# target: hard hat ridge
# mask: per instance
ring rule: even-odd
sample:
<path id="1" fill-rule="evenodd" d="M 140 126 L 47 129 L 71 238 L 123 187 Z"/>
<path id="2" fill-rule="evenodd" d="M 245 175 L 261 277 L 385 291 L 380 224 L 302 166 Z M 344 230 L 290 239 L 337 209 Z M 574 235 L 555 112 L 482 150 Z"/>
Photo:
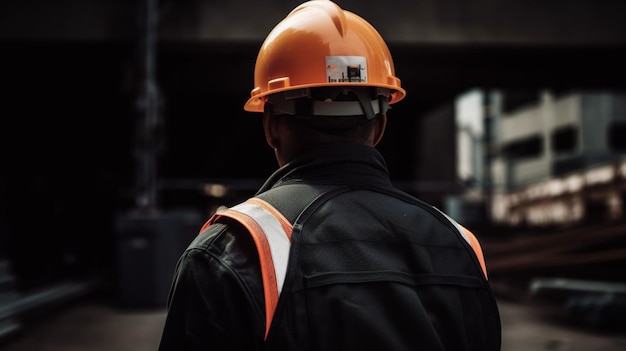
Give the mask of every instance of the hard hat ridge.
<path id="1" fill-rule="evenodd" d="M 346 21 L 347 23 L 345 12 L 338 5 L 331 1 L 325 0 L 311 0 L 306 3 L 302 4 L 294 9 L 288 16 L 288 17 L 300 11 L 309 10 L 313 10 L 318 9 L 330 18 L 334 24 L 336 28 L 338 33 L 343 37 L 347 28 Z"/>

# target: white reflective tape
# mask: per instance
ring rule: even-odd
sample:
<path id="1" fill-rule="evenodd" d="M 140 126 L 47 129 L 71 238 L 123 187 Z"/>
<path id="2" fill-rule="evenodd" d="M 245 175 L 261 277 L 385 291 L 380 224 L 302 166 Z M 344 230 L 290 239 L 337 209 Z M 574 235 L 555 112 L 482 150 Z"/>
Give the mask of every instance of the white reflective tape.
<path id="1" fill-rule="evenodd" d="M 432 208 L 434 208 L 442 214 L 454 225 L 457 230 L 466 241 L 471 245 L 470 239 L 467 237 L 464 231 L 461 227 L 457 222 L 442 211 L 435 207 Z"/>
<path id="2" fill-rule="evenodd" d="M 246 203 L 240 203 L 230 209 L 246 214 L 256 221 L 263 230 L 269 244 L 277 283 L 278 292 L 280 295 L 285 278 L 288 261 L 291 242 L 280 223 L 272 214 L 261 207 L 257 205 Z"/>

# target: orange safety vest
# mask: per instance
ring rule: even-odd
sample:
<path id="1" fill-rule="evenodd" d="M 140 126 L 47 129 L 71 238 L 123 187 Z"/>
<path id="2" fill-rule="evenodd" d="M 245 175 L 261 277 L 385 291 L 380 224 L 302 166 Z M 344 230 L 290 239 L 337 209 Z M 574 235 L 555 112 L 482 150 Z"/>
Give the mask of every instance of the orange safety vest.
<path id="1" fill-rule="evenodd" d="M 222 217 L 227 217 L 238 221 L 246 228 L 253 238 L 259 255 L 265 299 L 266 321 L 265 339 L 267 337 L 284 281 L 287 268 L 291 243 L 292 225 L 277 209 L 267 202 L 259 198 L 253 197 L 235 206 L 215 214 L 203 225 L 200 232 Z M 481 247 L 474 234 L 445 214 L 443 215 L 453 224 L 472 248 L 478 259 L 486 279 L 487 272 Z"/>

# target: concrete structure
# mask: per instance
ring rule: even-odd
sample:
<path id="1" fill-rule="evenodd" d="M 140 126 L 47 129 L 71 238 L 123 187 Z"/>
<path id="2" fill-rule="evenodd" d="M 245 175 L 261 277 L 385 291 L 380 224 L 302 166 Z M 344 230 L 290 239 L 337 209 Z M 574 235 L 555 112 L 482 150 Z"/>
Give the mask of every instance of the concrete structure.
<path id="1" fill-rule="evenodd" d="M 615 91 L 577 91 L 557 92 L 547 89 L 519 93 L 502 91 L 486 92 L 476 89 L 459 97 L 457 105 L 458 178 L 470 184 L 463 194 L 465 206 L 474 198 L 478 204 L 489 203 L 490 220 L 512 224 L 549 225 L 578 223 L 599 216 L 606 220 L 622 218 L 624 214 L 626 192 L 626 141 L 623 136 L 626 129 L 626 94 Z"/>

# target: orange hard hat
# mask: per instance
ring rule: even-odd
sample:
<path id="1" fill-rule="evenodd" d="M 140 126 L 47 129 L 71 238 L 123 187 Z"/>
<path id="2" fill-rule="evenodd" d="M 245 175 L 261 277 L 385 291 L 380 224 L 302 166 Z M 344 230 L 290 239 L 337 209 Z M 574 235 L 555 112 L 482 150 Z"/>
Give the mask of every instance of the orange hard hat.
<path id="1" fill-rule="evenodd" d="M 389 105 L 402 100 L 407 92 L 400 86 L 400 79 L 395 76 L 394 64 L 388 47 L 376 29 L 361 17 L 340 7 L 330 0 L 310 0 L 293 9 L 268 35 L 262 45 L 257 57 L 254 75 L 254 88 L 251 92 L 251 96 L 244 106 L 244 110 L 252 112 L 263 112 L 264 105 L 270 95 L 277 93 L 328 87 L 344 87 L 358 89 L 362 87 L 378 88 L 387 92 L 385 96 Z"/>

